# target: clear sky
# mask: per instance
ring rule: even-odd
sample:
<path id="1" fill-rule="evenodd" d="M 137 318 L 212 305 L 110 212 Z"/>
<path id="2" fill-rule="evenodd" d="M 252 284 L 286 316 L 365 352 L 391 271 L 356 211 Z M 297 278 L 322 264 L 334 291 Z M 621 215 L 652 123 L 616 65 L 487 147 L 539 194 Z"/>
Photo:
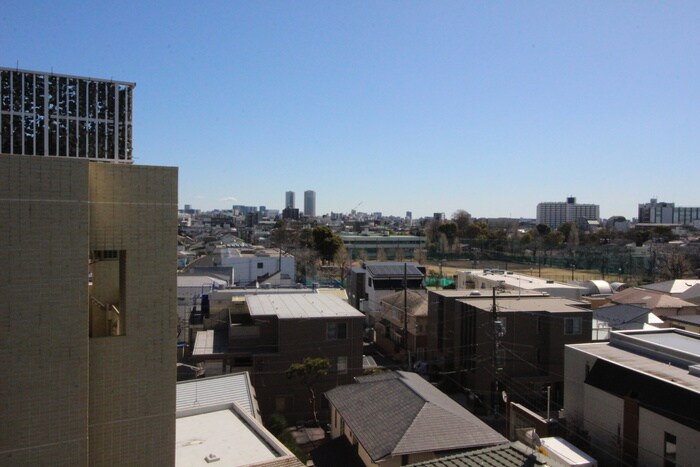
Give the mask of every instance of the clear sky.
<path id="1" fill-rule="evenodd" d="M 0 10 L 0 66 L 136 82 L 134 118 L 134 155 L 138 164 L 179 166 L 179 203 L 203 209 L 224 208 L 237 204 L 283 208 L 285 191 L 294 190 L 298 206 L 306 189 L 317 191 L 317 214 L 348 211 L 362 202 L 359 210 L 399 215 L 412 210 L 414 217 L 464 209 L 478 217 L 535 217 L 536 203 L 576 196 L 578 202 L 599 204 L 601 216 L 636 216 L 637 205 L 654 197 L 683 206 L 700 206 L 700 1 L 477 2 L 473 1 L 354 1 L 88 2 L 3 0 Z"/>

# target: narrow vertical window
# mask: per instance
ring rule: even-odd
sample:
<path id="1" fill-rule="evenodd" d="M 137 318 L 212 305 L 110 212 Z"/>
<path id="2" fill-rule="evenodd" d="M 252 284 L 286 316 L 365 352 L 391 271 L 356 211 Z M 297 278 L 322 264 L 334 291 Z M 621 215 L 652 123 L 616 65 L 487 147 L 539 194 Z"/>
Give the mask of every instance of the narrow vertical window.
<path id="1" fill-rule="evenodd" d="M 675 467 L 676 465 L 677 439 L 675 435 L 665 432 L 664 435 L 664 467 Z"/>
<path id="2" fill-rule="evenodd" d="M 124 250 L 99 250 L 92 252 L 89 265 L 89 312 L 90 316 L 89 331 L 90 337 L 123 336 L 126 332 L 125 279 L 126 278 L 125 269 L 126 254 Z"/>

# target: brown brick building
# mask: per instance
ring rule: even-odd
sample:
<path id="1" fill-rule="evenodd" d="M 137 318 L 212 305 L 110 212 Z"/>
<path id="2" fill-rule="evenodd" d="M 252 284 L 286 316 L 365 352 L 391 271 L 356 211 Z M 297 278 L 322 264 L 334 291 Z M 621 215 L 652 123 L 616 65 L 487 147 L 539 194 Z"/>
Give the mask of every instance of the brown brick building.
<path id="1" fill-rule="evenodd" d="M 503 292 L 498 293 L 496 299 L 497 315 L 493 314 L 493 297 L 473 291 L 429 291 L 428 357 L 434 368 L 470 394 L 470 400 L 474 408 L 491 408 L 502 399 L 502 391 L 506 391 L 509 400 L 523 403 L 534 409 L 544 408 L 546 387 L 551 385 L 553 406 L 560 406 L 563 401 L 564 345 L 591 341 L 591 312 L 588 304 L 569 299 L 530 294 L 526 295 Z"/>

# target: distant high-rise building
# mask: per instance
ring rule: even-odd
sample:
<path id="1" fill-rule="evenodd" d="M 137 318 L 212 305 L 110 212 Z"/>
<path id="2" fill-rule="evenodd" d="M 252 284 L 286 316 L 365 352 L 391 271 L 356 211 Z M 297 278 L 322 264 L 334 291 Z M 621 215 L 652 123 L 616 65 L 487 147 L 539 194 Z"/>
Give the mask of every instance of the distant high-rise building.
<path id="1" fill-rule="evenodd" d="M 700 207 L 675 207 L 675 203 L 659 202 L 653 197 L 649 203 L 639 204 L 638 211 L 638 223 L 672 224 L 691 225 L 700 220 Z"/>
<path id="2" fill-rule="evenodd" d="M 537 212 L 536 216 L 538 224 L 544 224 L 553 229 L 557 228 L 562 224 L 569 222 L 575 222 L 580 219 L 595 220 L 599 220 L 599 205 L 591 204 L 576 204 L 576 197 L 568 197 L 566 202 L 545 202 L 537 204 Z"/>
<path id="3" fill-rule="evenodd" d="M 0 231 L 4 249 L 0 250 L 0 352 L 3 356 L 0 375 L 2 425 L 0 429 L 0 465 L 171 465 L 175 463 L 176 296 L 177 206 L 177 168 L 132 165 L 131 121 L 133 83 L 0 68 L 0 210 L 3 214 Z"/>
<path id="4" fill-rule="evenodd" d="M 316 217 L 316 196 L 315 191 L 308 190 L 304 192 L 304 215 L 307 217 Z"/>
<path id="5" fill-rule="evenodd" d="M 295 193 L 292 191 L 287 191 L 285 195 L 285 208 L 289 208 L 294 209 L 295 207 Z"/>
<path id="6" fill-rule="evenodd" d="M 405 221 L 407 224 L 411 224 L 412 220 L 412 212 L 410 211 L 406 211 Z"/>

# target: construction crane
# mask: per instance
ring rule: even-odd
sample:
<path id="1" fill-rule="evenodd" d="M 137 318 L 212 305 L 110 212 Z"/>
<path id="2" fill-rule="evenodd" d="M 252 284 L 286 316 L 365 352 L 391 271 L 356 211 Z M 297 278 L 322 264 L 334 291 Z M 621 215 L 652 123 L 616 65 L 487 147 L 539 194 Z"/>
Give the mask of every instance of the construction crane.
<path id="1" fill-rule="evenodd" d="M 352 208 L 350 212 L 352 213 L 352 211 L 356 211 L 359 206 L 363 204 L 363 201 L 360 201 L 356 206 Z"/>

